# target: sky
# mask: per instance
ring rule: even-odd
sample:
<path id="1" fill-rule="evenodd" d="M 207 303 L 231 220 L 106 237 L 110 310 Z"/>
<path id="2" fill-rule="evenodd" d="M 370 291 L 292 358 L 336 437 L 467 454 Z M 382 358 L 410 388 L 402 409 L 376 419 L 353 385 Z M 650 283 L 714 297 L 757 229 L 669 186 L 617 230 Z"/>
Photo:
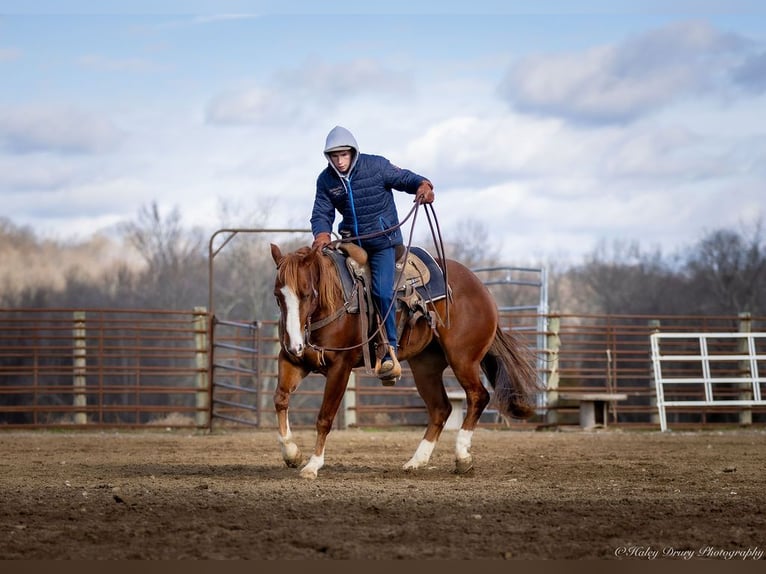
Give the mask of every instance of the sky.
<path id="1" fill-rule="evenodd" d="M 322 152 L 326 135 L 337 124 L 351 130 L 362 152 L 380 155 L 433 181 L 435 188 L 434 209 L 445 241 L 489 242 L 510 265 L 553 260 L 577 261 L 602 244 L 635 242 L 666 254 L 690 246 L 715 229 L 753 227 L 766 210 L 766 9 L 762 1 L 507 1 L 265 2 L 251 1 L 0 1 L 0 216 L 47 238 L 76 241 L 114 230 L 154 202 L 166 214 L 177 208 L 184 224 L 212 232 L 223 227 L 308 228 L 317 175 L 327 165 Z M 413 197 L 394 191 L 402 218 L 411 210 Z M 425 218 L 420 216 L 414 236 L 430 238 Z"/>

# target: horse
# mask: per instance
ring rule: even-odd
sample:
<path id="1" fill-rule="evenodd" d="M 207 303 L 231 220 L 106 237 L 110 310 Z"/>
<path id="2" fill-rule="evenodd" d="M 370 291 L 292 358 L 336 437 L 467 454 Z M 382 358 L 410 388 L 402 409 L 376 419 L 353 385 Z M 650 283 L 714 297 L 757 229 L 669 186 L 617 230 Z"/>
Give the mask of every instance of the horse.
<path id="1" fill-rule="evenodd" d="M 455 444 L 455 473 L 468 473 L 473 467 L 471 448 L 473 432 L 491 397 L 480 376 L 483 371 L 493 388 L 498 412 L 510 418 L 527 419 L 535 412 L 534 397 L 540 390 L 533 352 L 511 333 L 500 328 L 497 305 L 490 292 L 474 273 L 457 261 L 445 258 L 449 296 L 429 304 L 441 320 L 430 323 L 423 317 L 407 327 L 400 337 L 398 356 L 410 366 L 416 388 L 426 407 L 428 418 L 426 430 L 413 455 L 402 467 L 409 472 L 426 467 L 452 409 L 443 381 L 443 372 L 449 366 L 466 394 L 466 410 Z M 273 398 L 278 424 L 278 438 L 284 463 L 291 468 L 300 467 L 303 456 L 292 435 L 288 417 L 290 396 L 310 372 L 320 373 L 326 377 L 322 402 L 316 418 L 316 440 L 313 453 L 299 472 L 302 477 L 314 480 L 324 464 L 326 440 L 346 389 L 351 370 L 363 364 L 363 347 L 368 338 L 356 315 L 343 312 L 344 298 L 337 268 L 322 249 L 306 247 L 285 254 L 272 242 L 271 254 L 276 267 L 274 294 L 280 311 L 279 328 L 278 382 Z M 322 327 L 314 330 L 310 327 L 322 322 Z M 397 324 L 402 312 L 401 307 L 397 312 Z"/>

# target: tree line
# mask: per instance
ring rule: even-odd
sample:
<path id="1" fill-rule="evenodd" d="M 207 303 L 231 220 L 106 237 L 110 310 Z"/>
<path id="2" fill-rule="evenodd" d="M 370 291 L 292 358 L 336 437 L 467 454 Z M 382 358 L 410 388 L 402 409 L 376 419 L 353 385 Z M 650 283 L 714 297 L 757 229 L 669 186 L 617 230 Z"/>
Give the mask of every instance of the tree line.
<path id="1" fill-rule="evenodd" d="M 185 227 L 177 208 L 164 215 L 154 203 L 141 208 L 135 220 L 120 225 L 111 252 L 106 249 L 104 240 L 86 245 L 40 239 L 32 230 L 15 225 L 7 219 L 0 219 L 0 254 L 4 254 L 0 278 L 0 306 L 8 308 L 40 307 L 147 309 L 188 309 L 209 304 L 210 238 L 199 229 Z M 578 314 L 733 315 L 746 311 L 755 316 L 766 316 L 766 241 L 761 221 L 738 229 L 714 229 L 681 251 L 665 254 L 658 248 L 647 250 L 635 241 L 600 242 L 580 263 L 546 262 L 550 311 Z M 240 320 L 273 319 L 278 314 L 273 295 L 274 264 L 268 250 L 270 240 L 289 250 L 307 243 L 307 235 L 267 235 L 242 233 L 219 238 L 227 244 L 216 254 L 212 280 L 216 316 Z M 447 256 L 473 268 L 509 265 L 498 248 L 486 244 L 487 231 L 481 223 L 467 221 L 451 236 L 444 232 L 444 245 Z M 501 306 L 518 303 L 523 297 L 521 290 L 511 288 L 495 294 Z M 35 277 L 31 261 L 46 261 L 40 273 Z M 252 227 L 268 228 L 266 215 Z"/>

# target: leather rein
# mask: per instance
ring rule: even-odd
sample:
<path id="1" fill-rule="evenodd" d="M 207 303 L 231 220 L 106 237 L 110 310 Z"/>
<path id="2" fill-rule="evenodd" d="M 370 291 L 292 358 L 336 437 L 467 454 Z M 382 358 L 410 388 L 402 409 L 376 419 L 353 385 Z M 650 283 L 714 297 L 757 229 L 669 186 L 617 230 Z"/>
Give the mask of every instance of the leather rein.
<path id="1" fill-rule="evenodd" d="M 310 334 L 330 324 L 339 319 L 348 312 L 348 301 L 331 314 L 315 322 L 311 321 L 312 313 L 308 316 L 304 332 L 304 339 L 306 346 L 312 348 L 319 354 L 320 363 L 324 364 L 324 351 L 349 351 L 363 346 L 366 358 L 369 343 L 380 334 L 382 326 L 396 305 L 396 298 L 392 297 L 392 301 L 374 332 L 364 340 L 357 344 L 346 347 L 321 347 L 311 342 Z M 423 204 L 437 255 L 436 260 L 444 278 L 445 285 L 449 285 L 444 247 L 438 220 L 432 204 Z M 411 247 L 412 238 L 420 203 L 416 202 L 414 206 L 407 215 L 399 224 L 378 232 L 332 241 L 327 248 L 331 248 L 343 242 L 350 242 L 373 238 L 382 235 L 387 234 L 400 228 L 412 217 L 412 223 L 404 255 L 404 261 L 408 257 Z M 354 281 L 354 294 L 359 298 L 363 297 L 358 281 Z M 363 332 L 367 332 L 366 323 L 366 315 L 360 304 L 360 314 L 364 323 Z M 404 271 L 403 266 L 396 278 L 395 285 L 400 284 Z M 449 327 L 449 303 L 446 307 L 446 323 Z M 318 293 L 314 292 L 314 297 L 318 297 Z"/>

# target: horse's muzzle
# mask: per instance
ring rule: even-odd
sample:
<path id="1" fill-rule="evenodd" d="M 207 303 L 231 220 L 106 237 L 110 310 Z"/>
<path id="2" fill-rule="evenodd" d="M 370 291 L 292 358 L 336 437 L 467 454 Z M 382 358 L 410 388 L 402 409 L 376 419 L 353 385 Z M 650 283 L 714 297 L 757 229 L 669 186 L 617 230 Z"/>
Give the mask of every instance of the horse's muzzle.
<path id="1" fill-rule="evenodd" d="M 299 359 L 303 356 L 305 349 L 305 345 L 301 342 L 296 345 L 285 345 L 284 348 L 286 353 L 290 356 L 294 358 Z"/>

